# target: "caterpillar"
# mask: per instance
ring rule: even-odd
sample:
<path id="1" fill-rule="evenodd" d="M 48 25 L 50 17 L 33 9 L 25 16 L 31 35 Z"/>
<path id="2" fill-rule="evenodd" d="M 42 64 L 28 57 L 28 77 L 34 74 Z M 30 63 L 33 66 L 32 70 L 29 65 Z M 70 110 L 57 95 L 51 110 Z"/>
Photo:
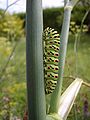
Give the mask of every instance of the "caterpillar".
<path id="1" fill-rule="evenodd" d="M 59 53 L 60 39 L 60 35 L 53 29 L 48 27 L 48 28 L 45 29 L 43 33 L 43 48 L 44 46 L 43 53 L 44 69 L 44 76 L 45 90 L 45 94 L 49 94 L 52 93 L 55 88 L 56 84 L 57 84 L 58 76 L 58 68 L 59 70 L 58 65 L 59 60 L 58 59 Z"/>

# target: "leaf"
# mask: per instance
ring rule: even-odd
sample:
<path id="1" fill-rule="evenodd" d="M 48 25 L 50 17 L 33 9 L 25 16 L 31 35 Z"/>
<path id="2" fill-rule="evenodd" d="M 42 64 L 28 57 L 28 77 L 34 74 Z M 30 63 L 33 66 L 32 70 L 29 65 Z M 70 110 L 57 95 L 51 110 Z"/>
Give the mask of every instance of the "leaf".
<path id="1" fill-rule="evenodd" d="M 83 80 L 78 78 L 75 78 L 77 79 L 73 81 L 70 85 L 65 91 L 62 95 L 59 102 L 58 113 L 61 117 L 63 120 L 67 120 L 66 119 L 72 107 L 75 100 L 80 89 L 83 82 Z"/>

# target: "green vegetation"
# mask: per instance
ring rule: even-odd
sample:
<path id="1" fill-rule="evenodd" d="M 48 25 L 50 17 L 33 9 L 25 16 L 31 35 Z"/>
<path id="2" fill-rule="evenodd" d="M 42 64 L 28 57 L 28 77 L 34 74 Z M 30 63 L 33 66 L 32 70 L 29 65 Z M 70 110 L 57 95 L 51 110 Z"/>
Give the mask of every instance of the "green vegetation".
<path id="1" fill-rule="evenodd" d="M 11 15 L 8 13 L 7 14 L 6 13 L 4 17 L 1 17 L 0 22 L 0 34 L 1 32 L 0 37 L 6 37 L 7 39 L 8 40 L 12 40 L 10 41 L 15 40 L 16 40 L 21 37 L 21 36 L 23 33 L 24 32 L 22 28 L 23 20 L 22 21 L 19 17 Z"/>
<path id="2" fill-rule="evenodd" d="M 26 78 L 25 73 L 26 75 L 26 71 L 25 64 L 26 66 L 25 59 L 25 40 L 21 40 L 23 41 L 18 42 L 18 44 L 15 50 L 13 55 L 10 60 L 8 65 L 3 73 L 3 75 L 1 75 L 0 84 L 0 92 L 1 90 L 0 97 L 0 119 L 5 119 L 3 118 L 8 116 L 7 120 L 8 120 L 12 117 L 18 116 L 19 117 L 23 116 L 24 110 L 25 112 L 26 100 Z M 7 61 L 7 57 L 8 59 L 7 55 L 6 57 L 2 57 L 2 61 L 0 61 L 0 68 L 2 68 L 2 70 L 5 65 Z M 4 49 L 3 50 L 4 52 Z"/>
<path id="3" fill-rule="evenodd" d="M 69 44 L 68 48 L 66 62 L 66 66 L 67 64 L 69 68 L 70 66 L 70 70 L 68 67 L 70 75 L 82 77 L 80 78 L 88 79 L 89 81 L 90 75 L 89 76 L 90 68 L 89 63 L 90 57 L 89 55 L 90 51 L 90 47 L 89 43 L 90 43 L 89 39 L 90 35 L 86 34 L 82 34 L 80 41 L 77 42 L 79 42 L 78 45 L 77 49 L 77 53 L 75 52 L 75 47 L 74 49 L 75 41 L 75 36 L 73 35 L 70 36 Z M 77 54 L 77 56 L 75 55 Z M 76 65 L 77 63 L 77 67 Z M 77 72 L 76 70 L 77 68 Z"/>
<path id="4" fill-rule="evenodd" d="M 64 12 L 63 8 L 46 8 L 48 9 L 44 9 L 43 12 L 43 17 L 44 29 L 48 27 L 48 26 L 52 28 L 53 28 L 59 32 L 61 31 L 63 16 L 63 12 Z M 80 6 L 77 5 L 72 12 L 71 21 L 76 21 L 74 22 L 78 25 L 80 25 L 84 15 L 85 15 L 86 11 L 90 9 L 89 8 L 89 6 L 84 7 L 79 5 Z M 16 15 L 22 20 L 24 20 L 23 26 L 25 29 L 25 13 L 17 13 L 19 14 L 14 14 Z M 84 23 L 87 25 L 89 25 L 90 23 L 90 11 L 89 11 L 88 16 L 86 18 Z"/>
<path id="5" fill-rule="evenodd" d="M 71 77 L 70 79 L 68 76 L 78 77 L 82 78 L 84 81 L 89 82 L 90 82 L 90 64 L 89 66 L 90 58 L 90 35 L 84 34 L 82 34 L 81 38 L 78 44 L 77 52 L 76 54 L 74 46 L 75 42 L 75 37 L 71 35 L 69 39 L 69 43 L 68 48 L 66 60 L 65 70 L 65 74 L 64 74 L 65 76 L 63 86 L 63 92 L 68 85 L 69 87 L 69 85 L 73 80 L 73 78 Z M 90 103 L 89 101 L 90 97 L 90 93 L 89 95 L 90 89 L 90 88 L 85 87 L 87 86 L 82 86 L 82 87 L 76 101 L 75 102 L 75 103 L 68 118 L 68 120 L 72 120 L 72 118 L 76 119 L 77 120 L 83 120 L 84 116 L 84 104 L 86 98 L 87 101 L 89 105 Z M 88 105 L 88 114 L 90 114 L 90 109 Z M 89 115 L 88 118 L 86 120 L 90 119 L 89 118 Z M 75 118 L 76 116 L 77 118 L 77 119 Z"/>
<path id="6" fill-rule="evenodd" d="M 26 85 L 25 80 L 26 78 L 25 73 L 26 75 L 25 62 L 25 45 L 22 43 L 26 40 L 23 39 L 24 35 L 24 31 L 22 28 L 23 20 L 21 20 L 16 16 L 11 15 L 8 13 L 5 14 L 5 15 L 1 17 L 0 22 L 0 58 L 1 56 L 0 63 L 0 92 L 0 119 L 3 120 L 9 120 L 12 118 L 14 119 L 15 116 L 22 117 L 25 109 L 26 103 Z"/>

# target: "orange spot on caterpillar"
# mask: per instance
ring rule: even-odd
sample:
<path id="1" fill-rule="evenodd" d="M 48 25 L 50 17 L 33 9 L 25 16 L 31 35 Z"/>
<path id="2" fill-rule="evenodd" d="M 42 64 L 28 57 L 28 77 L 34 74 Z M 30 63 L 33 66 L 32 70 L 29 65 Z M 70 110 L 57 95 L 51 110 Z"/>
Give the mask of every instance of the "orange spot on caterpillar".
<path id="1" fill-rule="evenodd" d="M 50 75 L 47 76 L 50 77 Z"/>
<path id="2" fill-rule="evenodd" d="M 52 48 L 52 46 L 49 46 L 49 48 Z"/>
<path id="3" fill-rule="evenodd" d="M 59 62 L 59 60 L 54 60 L 54 62 Z"/>
<path id="4" fill-rule="evenodd" d="M 50 66 L 48 66 L 48 69 L 50 69 Z"/>
<path id="5" fill-rule="evenodd" d="M 55 68 L 55 70 L 58 70 L 58 68 Z"/>
<path id="6" fill-rule="evenodd" d="M 56 56 L 59 56 L 58 52 L 57 54 L 53 54 Z"/>
<path id="7" fill-rule="evenodd" d="M 50 44 L 53 44 L 53 42 L 50 42 Z"/>
<path id="8" fill-rule="evenodd" d="M 50 52 L 48 52 L 48 55 L 50 55 Z"/>
<path id="9" fill-rule="evenodd" d="M 58 78 L 58 76 L 54 76 L 54 78 Z"/>

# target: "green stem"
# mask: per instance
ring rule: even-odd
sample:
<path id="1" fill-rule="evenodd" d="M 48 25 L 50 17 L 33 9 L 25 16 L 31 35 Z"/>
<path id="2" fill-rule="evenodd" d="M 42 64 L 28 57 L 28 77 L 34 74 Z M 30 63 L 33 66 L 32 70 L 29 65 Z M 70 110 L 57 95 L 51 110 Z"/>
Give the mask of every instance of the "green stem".
<path id="1" fill-rule="evenodd" d="M 64 14 L 64 19 L 62 29 L 61 35 L 60 40 L 61 38 L 60 43 L 60 48 L 59 55 L 60 53 L 59 59 L 60 63 L 59 61 L 59 68 L 58 79 L 56 88 L 52 94 L 51 99 L 50 112 L 57 112 L 58 110 L 58 101 L 60 100 L 62 85 L 63 79 L 63 75 L 64 69 L 65 59 L 67 47 L 68 38 L 69 28 L 70 21 L 71 11 L 71 7 L 69 7 L 65 9 Z"/>
<path id="2" fill-rule="evenodd" d="M 0 72 L 0 81 L 1 83 L 3 79 L 2 78 L 4 74 L 5 76 L 5 72 L 8 66 L 8 64 L 9 64 L 12 57 L 15 51 L 17 46 L 19 43 L 19 41 L 16 41 L 16 42 L 8 58 L 6 63 L 5 64 L 3 68 Z"/>
<path id="3" fill-rule="evenodd" d="M 66 6 L 66 4 L 70 1 L 68 0 L 64 0 L 64 6 Z"/>
<path id="4" fill-rule="evenodd" d="M 81 22 L 81 27 L 80 28 L 81 32 L 80 30 L 80 35 L 81 35 L 83 27 L 83 24 L 87 16 L 90 11 L 90 7 L 86 12 Z"/>
<path id="5" fill-rule="evenodd" d="M 50 113 L 56 112 L 57 114 L 58 110 L 58 106 L 61 94 L 63 79 L 64 68 L 65 62 L 66 53 L 68 40 L 69 28 L 71 13 L 72 9 L 76 4 L 78 1 L 79 0 L 74 0 L 68 1 L 70 0 L 65 0 L 64 14 L 64 18 L 63 23 L 61 34 L 60 46 L 59 57 L 59 68 L 58 79 L 56 87 L 53 93 L 52 93 L 50 105 Z"/>
<path id="6" fill-rule="evenodd" d="M 27 6 L 26 13 L 27 11 L 27 16 L 26 33 L 27 31 L 26 38 L 26 52 L 27 74 L 27 87 L 28 105 L 28 120 L 45 120 L 46 118 L 46 109 L 44 88 L 44 82 L 43 65 L 43 60 L 42 43 L 42 33 L 43 29 L 42 10 L 42 1 L 40 0 L 27 0 Z"/>
<path id="7" fill-rule="evenodd" d="M 78 34 L 76 32 L 75 37 L 74 49 L 75 55 L 75 77 L 79 76 L 78 75 L 78 44 L 79 46 L 78 39 Z"/>
<path id="8" fill-rule="evenodd" d="M 78 120 L 77 112 L 76 108 L 76 104 L 74 103 L 73 107 L 74 113 L 74 120 Z"/>

